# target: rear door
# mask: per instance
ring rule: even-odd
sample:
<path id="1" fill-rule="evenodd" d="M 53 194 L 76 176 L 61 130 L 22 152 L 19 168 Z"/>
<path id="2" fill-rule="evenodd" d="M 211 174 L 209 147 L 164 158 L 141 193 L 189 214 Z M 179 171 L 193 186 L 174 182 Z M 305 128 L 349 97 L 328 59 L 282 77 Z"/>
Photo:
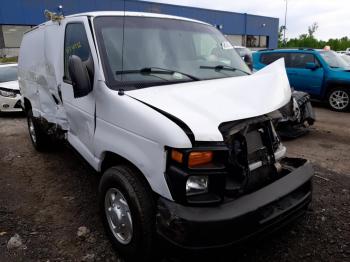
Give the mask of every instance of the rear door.
<path id="1" fill-rule="evenodd" d="M 253 56 L 254 68 L 258 70 L 259 70 L 268 65 L 276 61 L 281 58 L 284 58 L 286 63 L 288 56 L 287 58 L 287 54 L 283 52 L 266 52 L 259 54 L 261 53 L 257 52 L 253 54 Z"/>
<path id="2" fill-rule="evenodd" d="M 319 95 L 322 86 L 324 74 L 324 70 L 320 64 L 315 56 L 311 53 L 296 52 L 289 54 L 289 59 L 287 65 L 287 71 L 291 84 L 295 90 L 302 91 L 315 95 Z M 307 63 L 315 63 L 319 67 L 316 69 L 307 69 L 306 66 Z"/>

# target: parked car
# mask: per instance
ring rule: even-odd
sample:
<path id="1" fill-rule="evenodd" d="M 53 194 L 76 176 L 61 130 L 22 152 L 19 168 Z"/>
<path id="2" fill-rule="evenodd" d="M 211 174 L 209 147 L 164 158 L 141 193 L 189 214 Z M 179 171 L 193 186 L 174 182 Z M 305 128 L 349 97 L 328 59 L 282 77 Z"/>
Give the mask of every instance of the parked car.
<path id="1" fill-rule="evenodd" d="M 153 261 L 153 255 L 159 251 L 156 241 L 156 235 L 177 246 L 195 250 L 229 245 L 264 232 L 270 232 L 303 214 L 311 200 L 311 181 L 313 170 L 309 162 L 303 159 L 285 157 L 285 148 L 278 137 L 271 122 L 275 111 L 290 101 L 291 93 L 283 62 L 279 61 L 253 75 L 217 28 L 203 22 L 177 17 L 156 14 L 125 12 L 91 12 L 56 18 L 34 28 L 24 35 L 19 56 L 19 75 L 31 141 L 36 149 L 53 148 L 52 136 L 64 139 L 83 156 L 94 169 L 102 174 L 99 187 L 99 203 L 104 224 L 112 243 L 121 254 L 136 261 Z"/>
<path id="2" fill-rule="evenodd" d="M 275 126 L 278 133 L 282 138 L 296 138 L 301 136 L 309 132 L 310 126 L 314 124 L 315 120 L 315 114 L 313 108 L 311 104 L 310 97 L 307 93 L 299 91 L 292 90 L 292 96 L 289 103 L 280 109 L 281 117 L 274 121 Z M 248 48 L 235 46 L 235 49 L 250 68 L 253 66 L 252 63 L 253 59 L 252 56 L 252 52 Z M 253 72 L 257 71 L 252 68 Z M 246 57 L 250 56 L 250 58 Z"/>
<path id="3" fill-rule="evenodd" d="M 253 63 L 252 52 L 249 48 L 242 46 L 234 46 L 235 49 L 239 55 L 251 70 L 253 70 Z"/>
<path id="4" fill-rule="evenodd" d="M 330 108 L 336 111 L 348 111 L 350 108 L 350 77 L 349 66 L 344 60 L 340 58 L 338 54 L 333 51 L 329 51 L 310 49 L 277 49 L 273 50 L 265 50 L 259 51 L 253 54 L 253 60 L 254 68 L 258 70 L 275 61 L 281 58 L 285 59 L 286 68 L 290 84 L 298 91 L 303 91 L 309 93 L 311 97 L 323 101 L 327 101 Z"/>
<path id="5" fill-rule="evenodd" d="M 348 64 L 349 68 L 350 66 L 350 56 L 345 54 L 343 54 L 339 56 Z"/>
<path id="6" fill-rule="evenodd" d="M 22 111 L 20 98 L 21 98 L 20 92 L 18 84 L 17 69 L 17 64 L 0 64 L 0 112 L 15 112 Z"/>

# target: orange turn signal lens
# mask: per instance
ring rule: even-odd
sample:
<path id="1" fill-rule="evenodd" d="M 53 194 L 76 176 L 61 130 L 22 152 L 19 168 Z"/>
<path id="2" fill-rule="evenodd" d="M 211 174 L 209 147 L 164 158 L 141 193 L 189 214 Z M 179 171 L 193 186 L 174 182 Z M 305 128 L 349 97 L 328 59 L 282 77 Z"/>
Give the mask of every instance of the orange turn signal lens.
<path id="1" fill-rule="evenodd" d="M 183 163 L 183 153 L 180 152 L 175 150 L 172 150 L 171 153 L 171 158 L 175 161 L 179 163 Z"/>
<path id="2" fill-rule="evenodd" d="M 201 165 L 207 164 L 213 161 L 213 152 L 211 151 L 203 151 L 201 152 L 191 152 L 189 155 L 188 162 L 188 166 L 191 167 L 195 167 Z"/>

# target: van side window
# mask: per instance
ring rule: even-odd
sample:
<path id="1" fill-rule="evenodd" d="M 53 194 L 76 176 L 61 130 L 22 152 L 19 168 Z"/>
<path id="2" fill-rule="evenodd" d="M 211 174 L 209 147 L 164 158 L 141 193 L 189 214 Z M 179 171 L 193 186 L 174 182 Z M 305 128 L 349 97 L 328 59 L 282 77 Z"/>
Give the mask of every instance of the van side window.
<path id="1" fill-rule="evenodd" d="M 290 56 L 290 63 L 289 67 L 294 68 L 305 68 L 307 63 L 314 63 L 317 65 L 319 65 L 318 61 L 313 54 L 306 53 L 302 53 L 298 52 L 300 53 L 291 53 Z"/>
<path id="2" fill-rule="evenodd" d="M 71 80 L 68 70 L 68 61 L 70 56 L 75 55 L 81 58 L 83 62 L 89 59 L 91 52 L 84 25 L 81 23 L 71 23 L 67 24 L 65 33 L 64 52 L 64 80 Z"/>
<path id="3" fill-rule="evenodd" d="M 286 53 L 263 53 L 262 55 L 261 53 L 260 62 L 263 64 L 268 65 L 276 61 L 281 58 L 284 58 L 287 66 L 288 58 L 288 54 Z"/>

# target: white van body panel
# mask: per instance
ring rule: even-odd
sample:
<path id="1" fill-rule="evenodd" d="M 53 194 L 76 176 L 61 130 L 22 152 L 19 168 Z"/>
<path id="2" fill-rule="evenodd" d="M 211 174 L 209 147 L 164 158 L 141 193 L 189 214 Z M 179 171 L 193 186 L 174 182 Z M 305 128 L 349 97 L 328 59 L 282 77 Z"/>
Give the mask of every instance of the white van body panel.
<path id="1" fill-rule="evenodd" d="M 165 146 L 176 148 L 192 148 L 191 142 L 182 129 L 172 121 L 148 106 L 136 100 L 125 95 L 118 95 L 118 91 L 111 90 L 101 81 L 96 89 L 96 102 L 97 126 L 94 138 L 95 155 L 97 159 L 102 160 L 106 152 L 112 152 L 117 154 L 128 160 L 136 166 L 145 176 L 153 190 L 164 197 L 172 199 L 171 195 L 166 182 L 164 174 L 166 167 L 166 155 Z M 101 166 L 97 166 L 97 170 L 100 170 Z"/>
<path id="2" fill-rule="evenodd" d="M 160 86 L 125 92 L 126 94 L 166 112 L 182 120 L 187 124 L 194 134 L 196 141 L 223 141 L 223 137 L 218 128 L 221 123 L 254 117 L 266 114 L 276 110 L 285 105 L 290 100 L 291 94 L 291 90 L 285 69 L 284 60 L 281 59 L 252 75 L 247 76 L 226 78 L 204 81 L 194 82 L 165 86 Z"/>
<path id="3" fill-rule="evenodd" d="M 18 75 L 19 85 L 22 95 L 22 99 L 25 97 L 31 101 L 33 114 L 36 117 L 40 117 L 42 114 L 41 110 L 41 106 L 39 94 L 39 90 L 43 82 L 45 82 L 46 68 L 46 60 L 44 56 L 45 40 L 45 26 L 40 26 L 36 29 L 26 34 L 22 41 L 21 48 L 19 54 L 19 60 Z"/>
<path id="4" fill-rule="evenodd" d="M 62 48 L 59 40 L 64 32 L 57 23 L 47 22 L 47 24 L 41 26 L 25 34 L 21 46 L 19 58 L 19 82 L 23 96 L 31 101 L 33 116 L 38 117 L 45 118 L 48 122 L 58 124 L 64 130 L 68 130 L 69 127 L 65 110 L 61 101 L 59 93 L 60 77 L 62 76 L 60 67 L 61 61 Z"/>

